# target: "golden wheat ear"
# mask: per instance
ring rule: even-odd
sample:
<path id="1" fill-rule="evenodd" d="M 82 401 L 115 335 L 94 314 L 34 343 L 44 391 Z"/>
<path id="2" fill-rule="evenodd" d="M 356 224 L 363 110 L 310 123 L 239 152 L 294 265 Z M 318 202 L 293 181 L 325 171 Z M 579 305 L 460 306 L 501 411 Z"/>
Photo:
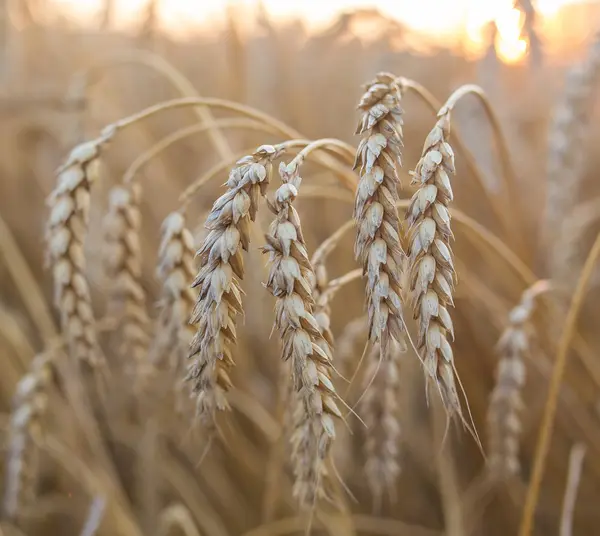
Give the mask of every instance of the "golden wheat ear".
<path id="1" fill-rule="evenodd" d="M 354 215 L 357 227 L 357 235 L 355 245 L 355 256 L 362 263 L 366 281 L 366 297 L 369 320 L 369 337 L 372 343 L 379 343 L 384 355 L 390 341 L 403 339 L 404 324 L 401 300 L 401 268 L 404 254 L 401 247 L 400 226 L 396 205 L 399 199 L 397 189 L 400 184 L 398 169 L 401 165 L 402 131 L 402 110 L 400 106 L 401 92 L 395 76 L 382 72 L 368 87 L 359 104 L 362 115 L 357 131 L 361 139 L 356 155 L 355 168 L 359 169 L 360 179 L 356 193 Z"/>
<path id="2" fill-rule="evenodd" d="M 388 494 L 391 500 L 395 501 L 395 488 L 400 469 L 399 459 L 401 431 L 399 417 L 398 393 L 400 373 L 400 362 L 405 349 L 394 341 L 388 348 L 387 355 L 382 355 L 376 344 L 369 352 L 364 378 L 364 390 L 365 394 L 360 403 L 360 412 L 367 428 L 364 446 L 365 463 L 364 470 L 367 481 L 373 495 L 375 511 L 380 511 L 384 494 Z"/>
<path id="3" fill-rule="evenodd" d="M 4 513 L 8 519 L 18 522 L 24 510 L 35 505 L 37 490 L 36 490 L 39 465 L 39 451 L 38 446 L 42 432 L 42 423 L 47 407 L 47 393 L 52 377 L 52 360 L 55 356 L 49 353 L 44 353 L 35 357 L 31 364 L 29 372 L 18 382 L 13 401 L 13 409 L 10 422 L 8 451 L 5 488 L 3 503 Z"/>
<path id="4" fill-rule="evenodd" d="M 291 401 L 293 405 L 292 458 L 295 478 L 293 494 L 303 508 L 312 509 L 320 497 L 327 496 L 328 478 L 326 463 L 335 434 L 335 420 L 341 418 L 341 413 L 337 405 L 338 397 L 331 381 L 332 360 L 331 349 L 313 312 L 315 304 L 313 289 L 316 279 L 305 245 L 300 218 L 293 205 L 300 185 L 299 164 L 294 161 L 287 166 L 282 163 L 280 167 L 281 184 L 268 206 L 275 216 L 266 236 L 267 243 L 262 250 L 269 255 L 269 272 L 266 287 L 276 299 L 275 322 L 282 340 L 282 359 L 290 364 L 294 393 Z"/>
<path id="5" fill-rule="evenodd" d="M 449 111 L 441 114 L 436 124 L 426 139 L 421 157 L 412 175 L 412 183 L 418 186 L 406 213 L 406 219 L 409 226 L 408 272 L 414 317 L 418 322 L 417 349 L 422 356 L 427 378 L 439 392 L 446 408 L 451 413 L 463 417 L 454 377 L 453 354 L 450 343 L 454 336 L 454 329 L 449 309 L 453 304 L 453 291 L 455 283 L 455 273 L 450 240 L 453 236 L 448 205 L 453 198 L 450 175 L 455 172 L 453 151 L 447 140 L 450 129 Z"/>
<path id="6" fill-rule="evenodd" d="M 90 189 L 97 176 L 102 140 L 83 143 L 73 149 L 63 166 L 57 171 L 57 184 L 48 201 L 50 212 L 46 233 L 47 249 L 47 262 L 52 271 L 54 282 L 54 303 L 60 315 L 62 332 L 68 344 L 69 352 L 74 358 L 86 362 L 95 368 L 102 364 L 104 360 L 98 345 L 94 322 L 89 285 L 85 275 L 86 265 L 83 246 L 88 224 L 90 204 Z"/>
<path id="7" fill-rule="evenodd" d="M 519 304 L 509 312 L 508 323 L 497 344 L 499 359 L 496 371 L 496 383 L 491 395 L 487 416 L 488 426 L 489 453 L 487 461 L 489 470 L 494 478 L 505 479 L 520 473 L 519 453 L 520 449 L 520 438 L 522 429 L 521 416 L 523 409 L 522 391 L 526 380 L 526 369 L 525 358 L 530 354 L 532 337 L 535 333 L 532 318 L 539 295 L 551 289 L 548 282 L 542 280 L 537 282 L 523 293 Z"/>
<path id="8" fill-rule="evenodd" d="M 162 287 L 156 330 L 150 356 L 150 362 L 155 369 L 168 371 L 173 375 L 172 380 L 176 382 L 177 410 L 183 411 L 184 400 L 181 391 L 182 383 L 180 379 L 195 331 L 189 321 L 199 292 L 190 286 L 195 274 L 194 265 L 194 240 L 192 234 L 187 227 L 184 215 L 179 212 L 173 212 L 166 217 L 162 225 L 162 237 L 158 257 L 156 273 Z"/>
<path id="9" fill-rule="evenodd" d="M 244 276 L 243 252 L 248 250 L 250 242 L 250 225 L 255 220 L 260 196 L 265 194 L 272 172 L 272 160 L 278 156 L 278 151 L 275 147 L 266 145 L 258 148 L 256 152 L 239 160 L 230 174 L 226 184 L 227 190 L 214 204 L 205 224 L 208 234 L 197 252 L 200 268 L 192 286 L 200 289 L 190 322 L 196 325 L 196 333 L 191 343 L 189 355 L 192 362 L 188 369 L 186 380 L 190 382 L 197 401 L 197 416 L 207 427 L 214 427 L 217 412 L 229 408 L 226 395 L 231 386 L 230 371 L 233 364 L 233 349 L 236 343 L 236 316 L 243 313 L 240 283 Z"/>
<path id="10" fill-rule="evenodd" d="M 103 260 L 108 296 L 107 313 L 119 319 L 118 330 L 121 338 L 120 342 L 119 353 L 124 360 L 125 370 L 132 373 L 147 361 L 149 342 L 148 330 L 150 321 L 146 309 L 146 292 L 142 284 L 142 256 L 140 244 L 141 216 L 139 207 L 141 195 L 141 184 L 132 183 L 126 186 L 117 186 L 110 191 L 108 212 L 105 216 L 103 224 L 105 253 Z"/>

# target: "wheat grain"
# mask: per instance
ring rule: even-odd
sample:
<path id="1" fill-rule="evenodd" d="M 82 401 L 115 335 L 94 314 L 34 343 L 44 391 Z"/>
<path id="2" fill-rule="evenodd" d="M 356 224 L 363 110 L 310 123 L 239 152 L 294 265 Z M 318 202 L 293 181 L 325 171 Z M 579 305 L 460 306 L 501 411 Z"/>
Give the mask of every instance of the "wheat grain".
<path id="1" fill-rule="evenodd" d="M 487 415 L 489 439 L 488 467 L 495 478 L 505 478 L 518 474 L 520 469 L 519 452 L 521 429 L 521 414 L 523 409 L 522 392 L 526 379 L 526 370 L 525 359 L 530 353 L 533 332 L 532 317 L 538 296 L 549 288 L 547 281 L 539 281 L 524 292 L 518 305 L 510 311 L 508 318 L 508 325 L 498 341 L 497 350 L 499 357 L 496 373 L 496 383 L 490 399 Z"/>
<path id="2" fill-rule="evenodd" d="M 359 104 L 363 114 L 357 130 L 362 136 L 356 155 L 355 168 L 360 168 L 360 180 L 356 194 L 354 215 L 357 225 L 357 236 L 355 246 L 355 257 L 362 262 L 364 273 L 367 277 L 366 296 L 369 319 L 369 337 L 372 342 L 379 343 L 384 355 L 390 340 L 402 341 L 404 326 L 401 299 L 401 284 L 400 277 L 403 252 L 401 247 L 399 222 L 396 204 L 398 200 L 397 188 L 400 183 L 396 168 L 401 165 L 400 156 L 402 144 L 402 121 L 400 104 L 401 92 L 394 75 L 381 73 L 368 87 Z"/>
<path id="3" fill-rule="evenodd" d="M 67 341 L 71 355 L 95 367 L 103 362 L 93 325 L 93 314 L 89 286 L 85 273 L 85 260 L 83 245 L 89 217 L 90 197 L 90 187 L 96 177 L 101 144 L 107 140 L 102 139 L 84 143 L 74 148 L 64 164 L 57 172 L 57 184 L 48 201 L 51 210 L 46 233 L 47 247 L 47 258 L 52 270 L 54 282 L 54 302 L 60 314 L 62 330 Z"/>
<path id="4" fill-rule="evenodd" d="M 276 297 L 275 322 L 282 340 L 282 359 L 291 364 L 291 374 L 297 401 L 294 408 L 294 430 L 291 436 L 295 480 L 293 494 L 303 508 L 313 508 L 318 498 L 329 496 L 326 463 L 335 433 L 334 418 L 341 418 L 341 413 L 337 405 L 338 398 L 331 380 L 331 347 L 321 332 L 320 326 L 313 315 L 314 299 L 311 283 L 315 284 L 316 278 L 306 250 L 299 216 L 292 204 L 297 195 L 301 180 L 297 160 L 287 166 L 282 163 L 280 167 L 280 175 L 282 182 L 269 206 L 276 217 L 270 226 L 263 251 L 269 254 L 269 274 L 266 287 Z"/>
<path id="5" fill-rule="evenodd" d="M 146 361 L 149 343 L 148 327 L 149 319 L 146 310 L 146 294 L 141 282 L 142 272 L 142 259 L 140 245 L 141 216 L 139 208 L 141 189 L 140 184 L 132 183 L 126 187 L 118 186 L 111 190 L 110 195 L 108 212 L 104 219 L 104 243 L 105 253 L 103 257 L 105 274 L 108 284 L 108 314 L 120 318 L 119 329 L 122 338 L 120 349 L 121 356 L 125 358 L 126 369 L 134 370 Z"/>
<path id="6" fill-rule="evenodd" d="M 36 483 L 38 471 L 38 445 L 42 432 L 42 423 L 47 404 L 47 391 L 52 376 L 51 361 L 53 357 L 51 353 L 37 355 L 32 362 L 28 373 L 18 383 L 13 401 L 13 408 L 10 424 L 9 445 L 3 506 L 4 513 L 10 520 L 18 520 L 25 508 L 35 505 L 36 493 Z"/>
<path id="7" fill-rule="evenodd" d="M 455 275 L 452 252 L 449 245 L 452 235 L 448 205 L 453 198 L 449 175 L 455 171 L 453 150 L 447 141 L 450 129 L 449 111 L 443 109 L 436 124 L 426 139 L 421 157 L 412 175 L 412 183 L 419 185 L 405 214 L 409 227 L 409 276 L 414 318 L 418 319 L 419 327 L 417 346 L 422 355 L 428 383 L 433 381 L 440 393 L 447 411 L 462 416 L 454 375 L 453 355 L 450 343 L 454 336 L 454 330 L 448 308 L 453 305 L 452 294 L 455 282 Z"/>
<path id="8" fill-rule="evenodd" d="M 192 383 L 192 390 L 197 396 L 197 416 L 207 425 L 214 425 L 217 410 L 227 410 L 226 391 L 231 387 L 229 372 L 233 363 L 232 349 L 236 341 L 235 316 L 243 312 L 239 282 L 244 276 L 242 250 L 248 250 L 250 239 L 250 225 L 257 215 L 259 195 L 264 195 L 269 182 L 272 170 L 271 161 L 279 155 L 275 147 L 266 145 L 258 148 L 254 154 L 242 158 L 231 172 L 227 183 L 227 191 L 215 202 L 204 226 L 210 231 L 197 253 L 200 260 L 200 269 L 192 286 L 201 288 L 190 322 L 197 325 L 195 335 L 192 341 L 189 356 L 193 361 L 189 367 L 186 379 Z"/>

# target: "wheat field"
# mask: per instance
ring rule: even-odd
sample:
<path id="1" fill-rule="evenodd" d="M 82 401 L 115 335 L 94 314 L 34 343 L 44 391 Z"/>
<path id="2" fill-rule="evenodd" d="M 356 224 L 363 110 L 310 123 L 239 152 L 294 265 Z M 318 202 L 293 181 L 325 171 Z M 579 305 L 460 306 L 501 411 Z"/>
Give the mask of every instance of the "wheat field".
<path id="1" fill-rule="evenodd" d="M 51 17 L 44 2 L 2 2 L 0 172 L 0 431 L 2 450 L 0 534 L 8 536 L 269 536 L 294 534 L 428 536 L 592 536 L 600 532 L 600 337 L 596 326 L 600 318 L 600 219 L 598 95 L 600 84 L 600 35 L 592 23 L 600 14 L 595 3 L 573 8 L 573 20 L 590 22 L 566 51 L 556 52 L 535 29 L 535 2 L 518 2 L 530 51 L 521 63 L 504 64 L 491 46 L 483 57 L 472 58 L 459 49 L 412 41 L 410 31 L 373 10 L 346 12 L 327 29 L 310 33 L 300 21 L 277 23 L 261 10 L 250 32 L 232 9 L 225 27 L 179 39 L 161 31 L 150 8 L 133 33 L 112 28 L 108 14 L 93 28 Z"/>

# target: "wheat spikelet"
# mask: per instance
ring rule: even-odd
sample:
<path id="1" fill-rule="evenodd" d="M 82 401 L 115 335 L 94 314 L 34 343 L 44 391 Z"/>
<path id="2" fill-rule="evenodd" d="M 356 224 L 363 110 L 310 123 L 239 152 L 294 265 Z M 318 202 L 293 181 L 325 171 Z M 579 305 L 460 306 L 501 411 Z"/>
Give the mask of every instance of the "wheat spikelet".
<path id="1" fill-rule="evenodd" d="M 17 520 L 24 509 L 35 504 L 36 486 L 36 481 L 38 469 L 38 445 L 42 431 L 42 423 L 47 403 L 47 389 L 51 380 L 51 354 L 39 354 L 32 362 L 29 373 L 24 376 L 18 383 L 13 402 L 13 411 L 11 415 L 5 489 L 3 505 L 4 514 L 10 519 Z"/>
<path id="2" fill-rule="evenodd" d="M 62 330 L 67 341 L 71 355 L 94 366 L 98 366 L 102 361 L 93 324 L 93 315 L 88 281 L 85 277 L 85 260 L 83 246 L 89 216 L 90 196 L 90 185 L 96 179 L 100 145 L 100 141 L 85 142 L 73 149 L 66 162 L 57 172 L 57 185 L 49 198 L 50 214 L 46 232 L 47 248 L 47 262 L 51 266 L 54 280 L 54 302 L 60 314 Z"/>
<path id="3" fill-rule="evenodd" d="M 399 341 L 403 338 L 404 322 L 402 312 L 400 270 L 403 254 L 401 246 L 398 215 L 396 205 L 398 198 L 397 188 L 400 182 L 397 173 L 397 167 L 401 165 L 400 156 L 402 144 L 402 111 L 400 107 L 400 89 L 392 74 L 381 73 L 368 87 L 359 104 L 363 116 L 357 129 L 362 138 L 356 154 L 355 168 L 360 168 L 360 179 L 356 195 L 354 215 L 357 225 L 357 236 L 355 244 L 355 257 L 362 262 L 364 273 L 367 277 L 366 296 L 369 319 L 369 337 L 372 342 L 380 344 L 382 353 L 385 353 L 390 339 Z"/>
<path id="4" fill-rule="evenodd" d="M 120 319 L 119 327 L 122 337 L 120 352 L 126 359 L 126 366 L 134 368 L 145 361 L 147 355 L 149 343 L 148 329 L 149 321 L 146 310 L 146 295 L 141 283 L 142 269 L 142 261 L 139 236 L 141 225 L 141 217 L 139 207 L 141 189 L 139 184 L 114 187 L 110 193 L 108 212 L 104 219 L 104 271 L 109 284 L 108 293 L 108 313 Z"/>
<path id="5" fill-rule="evenodd" d="M 448 309 L 453 303 L 452 294 L 455 282 L 455 275 L 452 252 L 449 245 L 452 235 L 448 205 L 453 197 L 449 174 L 455 172 L 453 151 L 447 140 L 450 128 L 449 112 L 442 111 L 437 122 L 425 141 L 422 155 L 412 175 L 412 183 L 417 184 L 418 188 L 411 200 L 406 216 L 409 227 L 409 276 L 414 318 L 418 320 L 419 328 L 417 347 L 422 355 L 428 382 L 433 381 L 440 393 L 448 413 L 462 415 L 460 403 L 455 385 L 453 355 L 449 340 L 453 339 L 453 325 Z"/>
<path id="6" fill-rule="evenodd" d="M 226 392 L 230 387 L 229 371 L 233 363 L 232 349 L 236 341 L 235 316 L 243 312 L 240 289 L 238 280 L 244 277 L 242 250 L 248 250 L 250 239 L 250 224 L 257 215 L 259 195 L 264 195 L 272 172 L 271 160 L 278 155 L 278 150 L 272 146 L 265 145 L 258 148 L 256 152 L 239 160 L 229 176 L 227 190 L 214 204 L 205 224 L 209 232 L 197 253 L 200 260 L 200 268 L 193 285 L 201 289 L 190 321 L 197 325 L 195 335 L 192 341 L 189 356 L 193 361 L 189 368 L 186 379 L 192 383 L 192 390 L 197 396 L 197 416 L 207 425 L 213 425 L 217 410 L 227 410 Z"/>
<path id="7" fill-rule="evenodd" d="M 266 286 L 276 299 L 275 314 L 275 323 L 282 339 L 282 359 L 291 364 L 291 372 L 296 398 L 293 420 L 294 429 L 291 435 L 292 451 L 295 479 L 293 494 L 303 508 L 312 508 L 320 497 L 328 497 L 326 461 L 335 435 L 335 418 L 341 418 L 341 413 L 337 405 L 338 398 L 331 380 L 331 348 L 313 314 L 314 298 L 311 283 L 315 283 L 316 278 L 306 250 L 299 217 L 292 204 L 297 195 L 300 181 L 298 162 L 286 166 L 282 163 L 279 170 L 282 182 L 268 208 L 276 215 L 266 236 L 267 244 L 263 249 L 269 256 L 269 274 Z"/>
<path id="8" fill-rule="evenodd" d="M 508 318 L 508 325 L 498 341 L 497 350 L 499 357 L 496 373 L 496 383 L 490 399 L 487 419 L 488 423 L 489 445 L 488 467 L 495 477 L 507 477 L 518 474 L 520 469 L 519 454 L 521 427 L 520 415 L 523 409 L 522 392 L 526 378 L 526 370 L 524 358 L 529 354 L 533 329 L 531 322 L 537 296 L 549 288 L 546 281 L 539 281 L 523 293 L 519 304 L 510 311 Z"/>
<path id="9" fill-rule="evenodd" d="M 370 350 L 365 375 L 365 394 L 361 401 L 361 414 L 367 427 L 364 446 L 365 460 L 365 475 L 373 496 L 376 510 L 380 509 L 385 492 L 394 500 L 394 487 L 400 471 L 399 456 L 400 427 L 398 413 L 399 361 L 405 349 L 395 342 L 388 347 L 388 354 L 382 357 L 376 345 Z"/>
<path id="10" fill-rule="evenodd" d="M 561 270 L 561 251 L 555 239 L 564 218 L 574 207 L 580 190 L 579 186 L 586 147 L 585 138 L 589 127 L 591 115 L 589 111 L 600 72 L 600 33 L 597 33 L 585 59 L 571 68 L 567 74 L 563 93 L 555 109 L 549 129 L 547 175 L 547 188 L 542 231 L 544 242 L 548 247 L 550 272 L 553 277 L 558 276 Z"/>

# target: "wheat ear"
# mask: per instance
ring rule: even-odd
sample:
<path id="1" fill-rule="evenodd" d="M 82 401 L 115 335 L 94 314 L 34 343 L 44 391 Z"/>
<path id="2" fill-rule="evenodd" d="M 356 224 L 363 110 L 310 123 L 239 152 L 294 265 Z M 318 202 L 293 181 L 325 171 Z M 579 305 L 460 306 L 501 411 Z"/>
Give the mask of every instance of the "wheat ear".
<path id="1" fill-rule="evenodd" d="M 445 406 L 450 414 L 457 413 L 462 416 L 454 375 L 453 353 L 449 342 L 454 336 L 453 325 L 448 309 L 453 303 L 452 295 L 455 282 L 453 256 L 449 243 L 452 236 L 448 206 L 453 197 L 449 175 L 455 172 L 453 151 L 447 140 L 450 130 L 449 110 L 442 109 L 436 124 L 426 139 L 421 157 L 412 175 L 412 183 L 418 185 L 406 213 L 409 230 L 408 267 L 414 318 L 418 320 L 419 328 L 417 346 L 422 356 L 428 382 L 433 381 L 440 393 Z"/>
<path id="2" fill-rule="evenodd" d="M 396 205 L 398 201 L 397 187 L 400 183 L 396 169 L 401 165 L 402 121 L 400 104 L 401 92 L 394 75 L 382 72 L 368 87 L 359 104 L 359 108 L 363 114 L 356 132 L 362 136 L 356 155 L 355 167 L 360 169 L 360 180 L 356 193 L 354 215 L 357 226 L 357 236 L 355 246 L 355 256 L 362 263 L 364 273 L 367 277 L 366 296 L 369 319 L 369 338 L 374 343 L 380 343 L 383 355 L 391 339 L 398 341 L 403 339 L 404 324 L 401 301 L 401 282 L 400 277 L 403 254 L 401 246 L 398 214 Z"/>
<path id="3" fill-rule="evenodd" d="M 331 380 L 331 348 L 321 331 L 319 324 L 313 315 L 314 300 L 312 284 L 316 278 L 306 250 L 299 216 L 292 204 L 298 193 L 298 189 L 301 181 L 298 162 L 294 161 L 287 166 L 282 163 L 280 167 L 281 184 L 269 206 L 275 217 L 266 236 L 267 244 L 262 250 L 269 255 L 269 274 L 266 286 L 276 299 L 275 322 L 282 340 L 282 359 L 291 363 L 291 374 L 297 402 L 294 411 L 294 428 L 291 438 L 295 482 L 293 488 L 293 494 L 303 508 L 313 508 L 319 497 L 326 496 L 327 473 L 326 462 L 335 434 L 335 418 L 341 418 L 341 413 L 337 405 L 338 398 Z"/>
<path id="4" fill-rule="evenodd" d="M 235 316 L 243 312 L 239 282 L 244 276 L 242 250 L 247 250 L 250 242 L 250 225 L 257 215 L 259 196 L 265 194 L 272 171 L 272 160 L 278 156 L 278 150 L 272 146 L 265 145 L 258 148 L 256 152 L 239 160 L 229 176 L 227 190 L 214 204 L 205 224 L 208 234 L 197 253 L 201 266 L 193 285 L 201 289 L 190 321 L 196 325 L 196 332 L 191 344 L 189 357 L 193 360 L 188 369 L 187 379 L 192 383 L 192 390 L 197 396 L 197 415 L 205 425 L 214 425 L 217 410 L 229 409 L 226 394 L 231 384 L 229 373 L 233 363 L 232 351 L 236 341 Z"/>
<path id="5" fill-rule="evenodd" d="M 362 417 L 367 427 L 364 446 L 365 460 L 365 475 L 373 496 L 376 511 L 380 510 L 384 493 L 388 493 L 391 498 L 395 499 L 394 488 L 400 471 L 399 456 L 399 445 L 401 432 L 398 413 L 399 368 L 401 356 L 405 349 L 394 341 L 387 349 L 388 355 L 381 357 L 379 349 L 376 345 L 370 350 L 365 374 L 365 394 L 360 403 Z"/>
<path id="6" fill-rule="evenodd" d="M 556 246 L 555 236 L 559 232 L 563 220 L 573 209 L 580 191 L 581 174 L 584 162 L 586 134 L 589 128 L 591 115 L 589 111 L 600 72 L 600 33 L 597 33 L 586 57 L 567 72 L 564 90 L 555 108 L 549 129 L 546 198 L 544 210 L 543 226 L 541 230 L 544 243 L 548 248 L 550 272 L 553 278 L 560 277 L 572 267 L 565 268 L 561 262 L 563 258 L 560 246 Z"/>
<path id="7" fill-rule="evenodd" d="M 50 214 L 46 233 L 47 247 L 47 262 L 51 266 L 54 280 L 54 302 L 60 314 L 62 331 L 68 344 L 71 355 L 95 367 L 103 361 L 98 345 L 93 323 L 93 314 L 89 286 L 85 273 L 85 259 L 83 245 L 89 217 L 90 197 L 90 188 L 97 176 L 101 144 L 106 140 L 102 139 L 84 143 L 74 148 L 64 164 L 57 172 L 57 185 L 49 198 Z"/>
<path id="8" fill-rule="evenodd" d="M 47 404 L 47 390 L 52 378 L 51 359 L 51 354 L 40 354 L 33 359 L 29 372 L 18 383 L 13 402 L 13 410 L 10 423 L 9 442 L 3 509 L 6 516 L 12 520 L 18 520 L 23 510 L 35 503 L 36 487 L 36 481 L 38 470 L 38 445 L 42 431 L 42 423 Z"/>
<path id="9" fill-rule="evenodd" d="M 162 369 L 167 369 L 178 377 L 183 369 L 195 331 L 189 322 L 198 293 L 189 285 L 194 278 L 194 240 L 192 234 L 187 228 L 184 215 L 180 212 L 172 212 L 165 219 L 162 225 L 162 239 L 160 244 L 156 275 L 161 283 L 162 291 L 159 306 L 160 312 L 157 322 L 157 329 L 151 351 L 150 361 L 153 366 Z"/>
<path id="10" fill-rule="evenodd" d="M 109 208 L 103 223 L 105 253 L 103 257 L 105 274 L 108 284 L 108 314 L 120 318 L 119 327 L 122 336 L 120 352 L 126 359 L 126 364 L 129 369 L 138 366 L 146 360 L 149 344 L 148 326 L 149 320 L 146 309 L 146 294 L 141 282 L 142 274 L 142 260 L 140 244 L 141 215 L 139 208 L 141 189 L 139 184 L 133 183 L 126 186 L 117 186 L 110 191 Z"/>
<path id="11" fill-rule="evenodd" d="M 548 282 L 543 280 L 537 282 L 523 293 L 519 304 L 509 312 L 508 323 L 497 344 L 499 359 L 496 371 L 496 383 L 491 395 L 487 418 L 488 423 L 489 445 L 488 466 L 494 478 L 505 478 L 518 474 L 520 469 L 519 454 L 521 427 L 521 413 L 523 409 L 522 392 L 526 378 L 525 358 L 530 353 L 531 339 L 534 332 L 532 317 L 538 296 L 550 288 Z"/>

